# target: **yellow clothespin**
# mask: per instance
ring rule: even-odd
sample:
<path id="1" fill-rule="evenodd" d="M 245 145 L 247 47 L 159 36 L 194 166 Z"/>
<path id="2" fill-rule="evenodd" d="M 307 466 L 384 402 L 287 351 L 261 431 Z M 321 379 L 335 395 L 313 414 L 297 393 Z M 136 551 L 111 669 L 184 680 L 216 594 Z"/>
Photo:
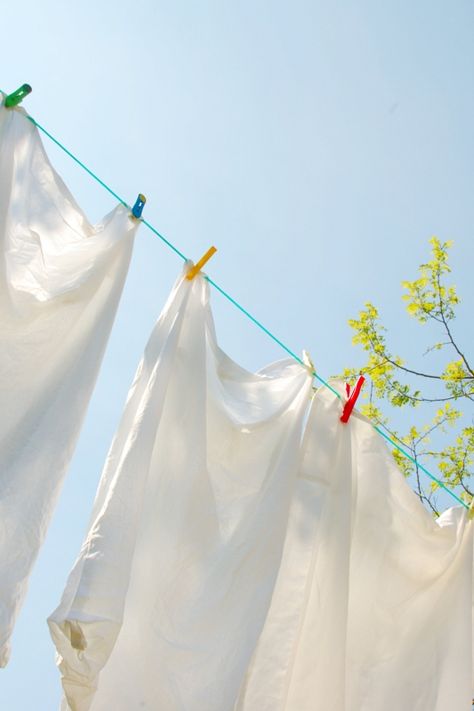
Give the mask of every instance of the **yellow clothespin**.
<path id="1" fill-rule="evenodd" d="M 217 250 L 213 245 L 209 249 L 193 267 L 189 271 L 186 275 L 187 280 L 192 280 L 201 270 L 202 268 L 209 260 Z"/>

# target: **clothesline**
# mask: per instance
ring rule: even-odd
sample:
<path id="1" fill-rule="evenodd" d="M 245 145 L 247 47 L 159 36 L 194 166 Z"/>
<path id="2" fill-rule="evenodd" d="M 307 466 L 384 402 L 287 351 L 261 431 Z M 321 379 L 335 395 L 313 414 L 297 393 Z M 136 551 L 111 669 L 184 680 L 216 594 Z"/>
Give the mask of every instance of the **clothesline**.
<path id="1" fill-rule="evenodd" d="M 391 438 L 379 425 L 371 423 L 375 430 L 393 447 L 409 460 L 427 476 L 461 505 L 469 510 L 468 504 L 461 499 L 457 494 L 434 475 L 408 452 Z M 207 275 L 204 278 L 231 303 L 237 308 L 261 330 L 266 334 L 295 360 L 302 365 L 306 366 L 303 360 L 287 346 L 227 292 Z M 27 115 L 27 119 L 32 123 L 55 144 L 82 168 L 120 203 L 128 209 L 132 209 L 130 205 L 125 201 L 78 158 L 31 116 Z M 144 218 L 140 218 L 142 223 L 149 229 L 165 244 L 184 261 L 189 260 L 181 251 Z M 323 385 L 334 393 L 340 399 L 340 394 L 314 370 L 311 374 Z"/>

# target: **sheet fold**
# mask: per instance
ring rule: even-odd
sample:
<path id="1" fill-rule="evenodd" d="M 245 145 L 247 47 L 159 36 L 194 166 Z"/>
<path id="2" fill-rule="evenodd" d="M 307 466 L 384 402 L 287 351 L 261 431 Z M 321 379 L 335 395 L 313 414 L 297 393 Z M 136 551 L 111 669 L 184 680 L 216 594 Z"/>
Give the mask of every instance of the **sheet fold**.
<path id="1" fill-rule="evenodd" d="M 16 617 L 24 597 L 30 571 L 44 537 L 64 475 L 69 464 L 100 365 L 128 269 L 136 226 L 123 206 L 119 206 L 98 225 L 91 225 L 49 162 L 36 129 L 21 108 L 7 109 L 0 106 L 0 384 L 0 572 L 0 666 L 6 666 L 10 651 L 10 638 Z"/>
<path id="2" fill-rule="evenodd" d="M 66 699 L 63 707 L 74 711 L 122 709 L 202 709 L 220 711 L 232 708 L 267 613 L 281 557 L 290 500 L 300 459 L 303 421 L 311 396 L 311 376 L 305 368 L 290 360 L 278 362 L 257 373 L 247 373 L 218 348 L 208 301 L 208 283 L 200 275 L 192 281 L 180 277 L 148 343 L 105 466 L 85 542 L 71 574 L 61 604 L 48 621 L 57 650 Z"/>

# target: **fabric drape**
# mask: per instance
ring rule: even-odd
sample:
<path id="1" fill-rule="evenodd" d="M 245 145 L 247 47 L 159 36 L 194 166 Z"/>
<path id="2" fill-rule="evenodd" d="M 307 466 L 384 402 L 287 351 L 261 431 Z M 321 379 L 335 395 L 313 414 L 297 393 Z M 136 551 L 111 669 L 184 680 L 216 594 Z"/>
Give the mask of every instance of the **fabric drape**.
<path id="1" fill-rule="evenodd" d="M 232 708 L 267 612 L 279 565 L 293 483 L 299 461 L 303 417 L 311 394 L 311 373 L 292 361 L 280 361 L 253 375 L 239 367 L 217 347 L 208 299 L 208 283 L 200 276 L 191 281 L 180 278 L 149 341 L 103 473 L 88 534 L 59 608 L 48 620 L 58 652 L 67 702 L 64 707 L 78 711 L 106 709 L 202 709 L 220 711 Z"/>
<path id="2" fill-rule="evenodd" d="M 21 109 L 7 109 L 2 106 L 0 110 L 0 520 L 0 665 L 5 666 L 9 656 L 9 640 L 17 613 L 25 594 L 28 576 L 44 536 L 63 477 L 71 457 L 81 424 L 96 378 L 128 269 L 136 226 L 123 206 L 119 206 L 97 226 L 90 224 L 49 162 L 36 129 Z"/>
<path id="3" fill-rule="evenodd" d="M 453 507 L 434 520 L 410 489 L 385 444 L 367 419 L 354 411 L 347 425 L 340 424 L 341 402 L 327 389 L 320 387 L 312 403 L 303 446 L 303 460 L 292 503 L 281 567 L 266 621 L 234 711 L 460 711 L 471 709 L 472 649 L 472 577 L 473 543 L 472 525 L 462 507 Z"/>
<path id="4" fill-rule="evenodd" d="M 472 525 L 461 508 L 450 509 L 435 522 L 423 508 L 397 468 L 385 444 L 367 420 L 354 411 L 347 426 L 339 422 L 345 396 L 339 383 L 342 400 L 323 387 L 312 397 L 310 371 L 291 361 L 282 361 L 252 375 L 234 363 L 217 347 L 205 279 L 199 276 L 192 282 L 179 280 L 148 343 L 105 466 L 85 542 L 68 581 L 62 601 L 49 620 L 65 691 L 64 711 L 279 711 L 469 711 L 471 676 Z"/>

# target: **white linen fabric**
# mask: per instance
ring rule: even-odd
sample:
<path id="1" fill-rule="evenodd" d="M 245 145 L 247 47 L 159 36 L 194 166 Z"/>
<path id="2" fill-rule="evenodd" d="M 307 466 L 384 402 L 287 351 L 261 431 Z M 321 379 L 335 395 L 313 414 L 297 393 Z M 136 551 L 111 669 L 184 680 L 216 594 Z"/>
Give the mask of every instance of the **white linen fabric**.
<path id="1" fill-rule="evenodd" d="M 208 299 L 208 284 L 201 275 L 192 281 L 180 278 L 150 338 L 105 467 L 92 514 L 90 528 L 58 609 L 48 620 L 57 649 L 66 699 L 63 708 L 75 711 L 127 711 L 142 709 L 223 711 L 232 708 L 267 613 L 281 557 L 292 490 L 300 456 L 303 421 L 310 400 L 312 378 L 309 372 L 293 361 L 280 361 L 253 375 L 239 367 L 217 347 Z"/>
<path id="2" fill-rule="evenodd" d="M 291 508 L 283 557 L 270 608 L 235 711 L 467 711 L 471 708 L 472 620 L 472 566 L 473 554 L 472 525 L 462 507 L 451 508 L 435 521 L 411 491 L 381 437 L 364 417 L 354 411 L 347 426 L 340 423 L 341 404 L 335 395 L 323 387 L 314 398 L 305 434 L 303 459 Z"/>
<path id="3" fill-rule="evenodd" d="M 311 402 L 310 371 L 285 360 L 253 375 L 241 369 L 217 348 L 205 280 L 198 276 L 193 282 L 179 281 L 149 341 L 103 473 L 86 539 L 59 606 L 49 620 L 65 692 L 63 711 L 397 711 L 468 711 L 470 701 L 471 631 L 472 525 L 459 507 L 433 521 L 406 484 L 382 439 L 367 420 L 355 412 L 346 426 L 339 421 L 343 403 L 327 389 L 319 389 Z"/>
<path id="4" fill-rule="evenodd" d="M 63 476 L 70 460 L 101 361 L 128 269 L 136 226 L 121 205 L 98 225 L 91 226 L 47 158 L 36 128 L 21 109 L 8 109 L 0 106 L 0 121 L 0 411 L 0 666 L 7 664 L 10 647 L 9 640 L 17 613 L 25 594 L 29 574 L 44 536 Z"/>

